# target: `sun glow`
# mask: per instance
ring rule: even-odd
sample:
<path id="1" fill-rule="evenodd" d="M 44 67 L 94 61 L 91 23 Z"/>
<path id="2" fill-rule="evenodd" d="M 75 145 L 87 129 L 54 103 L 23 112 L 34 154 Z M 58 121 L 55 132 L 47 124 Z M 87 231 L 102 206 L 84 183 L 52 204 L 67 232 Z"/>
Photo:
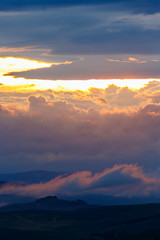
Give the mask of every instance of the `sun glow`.
<path id="1" fill-rule="evenodd" d="M 118 79 L 91 79 L 89 80 L 62 80 L 52 81 L 48 80 L 46 81 L 42 80 L 37 82 L 38 86 L 36 87 L 43 89 L 51 89 L 62 90 L 64 89 L 72 91 L 78 90 L 85 91 L 89 90 L 91 88 L 95 88 L 104 89 L 113 84 L 117 86 L 118 87 L 126 87 L 134 89 L 139 89 L 143 87 L 145 87 L 143 86 L 154 79 L 122 79 L 124 80 Z M 35 80 L 34 83 L 36 82 Z"/>
<path id="2" fill-rule="evenodd" d="M 143 87 L 151 81 L 155 80 L 159 81 L 159 79 L 101 79 L 79 80 L 44 80 L 34 79 L 16 78 L 12 76 L 5 76 L 12 72 L 18 72 L 25 71 L 42 68 L 51 67 L 54 63 L 49 63 L 32 60 L 28 59 L 9 57 L 0 58 L 0 77 L 1 75 L 0 83 L 4 85 L 5 89 L 13 87 L 13 90 L 17 89 L 18 90 L 25 91 L 28 87 L 33 90 L 43 90 L 52 89 L 56 91 L 77 91 L 75 90 L 87 91 L 91 88 L 95 88 L 104 89 L 113 84 L 119 87 L 126 87 L 130 88 L 134 90 L 139 89 Z M 56 63 L 58 65 L 63 63 Z"/>
<path id="3" fill-rule="evenodd" d="M 36 90 L 43 90 L 52 89 L 56 91 L 77 91 L 75 90 L 87 91 L 92 88 L 103 89 L 107 88 L 108 86 L 113 84 L 114 85 L 118 87 L 127 87 L 134 90 L 139 89 L 143 87 L 151 81 L 155 80 L 160 81 L 157 79 L 122 79 L 124 80 L 118 79 L 109 79 L 103 80 L 99 79 L 85 80 L 42 80 L 34 79 L 28 80 L 24 78 L 14 78 L 11 76 L 2 76 L 0 82 L 6 86 L 11 86 L 16 87 L 21 86 L 22 89 L 24 85 L 25 90 L 26 86 L 30 86 L 30 89 Z"/>
<path id="4" fill-rule="evenodd" d="M 0 75 L 4 75 L 11 72 L 18 72 L 30 70 L 42 68 L 49 67 L 51 67 L 52 63 L 47 63 L 34 60 L 26 59 L 22 58 L 8 57 L 2 58 L 0 58 Z"/>

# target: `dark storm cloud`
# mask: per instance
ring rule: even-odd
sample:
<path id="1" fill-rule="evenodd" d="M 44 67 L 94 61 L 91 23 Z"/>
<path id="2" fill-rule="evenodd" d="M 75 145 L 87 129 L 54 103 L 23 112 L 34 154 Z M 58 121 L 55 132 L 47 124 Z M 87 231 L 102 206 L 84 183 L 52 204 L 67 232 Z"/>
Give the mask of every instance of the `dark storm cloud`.
<path id="1" fill-rule="evenodd" d="M 0 46 L 16 47 L 37 46 L 49 49 L 51 54 L 71 55 L 104 54 L 160 54 L 160 44 L 159 40 L 160 36 L 160 14 L 135 14 L 114 9 L 114 8 L 109 9 L 85 6 L 78 7 L 59 8 L 42 11 L 35 11 L 20 13 L 8 12 L 0 15 L 0 30 L 2 33 L 0 41 Z"/>

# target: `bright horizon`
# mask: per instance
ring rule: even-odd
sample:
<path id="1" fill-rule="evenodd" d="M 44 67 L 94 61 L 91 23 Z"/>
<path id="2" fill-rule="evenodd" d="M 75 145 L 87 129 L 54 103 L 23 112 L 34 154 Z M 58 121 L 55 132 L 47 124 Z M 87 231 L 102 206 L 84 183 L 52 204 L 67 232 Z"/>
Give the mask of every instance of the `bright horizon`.
<path id="1" fill-rule="evenodd" d="M 0 58 L 0 74 L 1 76 L 0 83 L 5 85 L 6 86 L 11 86 L 17 87 L 21 86 L 22 90 L 24 85 L 24 91 L 26 85 L 29 86 L 30 84 L 30 89 L 45 90 L 49 89 L 53 89 L 57 91 L 66 90 L 74 91 L 77 90 L 86 91 L 90 89 L 91 88 L 97 88 L 104 89 L 113 84 L 114 85 L 118 87 L 127 87 L 131 89 L 139 89 L 143 87 L 147 84 L 152 81 L 160 81 L 160 79 L 148 78 L 150 79 L 101 79 L 75 80 L 48 80 L 31 79 L 19 78 L 21 77 L 16 78 L 12 76 L 7 76 L 7 74 L 11 74 L 17 72 L 25 72 L 25 71 L 37 69 L 42 68 L 48 68 L 52 66 L 53 65 L 60 65 L 64 63 L 51 63 L 28 59 L 23 58 L 7 57 L 3 57 L 5 58 Z"/>

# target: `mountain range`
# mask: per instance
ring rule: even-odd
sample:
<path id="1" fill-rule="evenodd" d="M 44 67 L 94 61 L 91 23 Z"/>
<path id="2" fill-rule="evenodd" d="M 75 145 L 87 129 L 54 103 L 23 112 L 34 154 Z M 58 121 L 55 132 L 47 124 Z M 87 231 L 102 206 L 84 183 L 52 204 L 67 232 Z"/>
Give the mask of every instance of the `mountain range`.
<path id="1" fill-rule="evenodd" d="M 64 174 L 64 172 L 56 172 L 44 170 L 36 170 L 34 171 L 30 171 L 15 173 L 0 174 L 0 180 L 9 182 L 19 182 L 27 184 L 32 184 L 36 183 L 45 182 L 49 181 L 60 175 Z M 1 185 L 1 181 L 0 182 Z"/>
<path id="2" fill-rule="evenodd" d="M 88 208 L 93 206 L 87 204 L 87 203 L 82 200 L 78 200 L 74 201 L 59 199 L 55 196 L 49 196 L 47 197 L 38 199 L 38 200 L 32 202 L 21 204 L 14 204 L 0 207 L 0 212 L 13 211 L 18 211 L 31 210 L 50 211 L 71 211 L 82 208 Z"/>

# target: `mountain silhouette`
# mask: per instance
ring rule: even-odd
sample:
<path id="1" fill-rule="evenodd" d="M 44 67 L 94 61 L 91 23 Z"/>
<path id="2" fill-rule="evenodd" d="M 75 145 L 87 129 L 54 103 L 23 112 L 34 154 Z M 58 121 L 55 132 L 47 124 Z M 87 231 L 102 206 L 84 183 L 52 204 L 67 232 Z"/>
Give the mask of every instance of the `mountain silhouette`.
<path id="1" fill-rule="evenodd" d="M 73 201 L 60 199 L 55 196 L 50 196 L 42 198 L 41 198 L 35 201 L 29 203 L 19 204 L 14 204 L 1 207 L 0 210 L 1 212 L 8 211 L 15 211 L 32 210 L 36 210 L 53 211 L 71 211 L 82 208 L 88 208 L 92 206 L 90 205 L 88 205 L 85 201 L 81 200 L 79 200 Z"/>

